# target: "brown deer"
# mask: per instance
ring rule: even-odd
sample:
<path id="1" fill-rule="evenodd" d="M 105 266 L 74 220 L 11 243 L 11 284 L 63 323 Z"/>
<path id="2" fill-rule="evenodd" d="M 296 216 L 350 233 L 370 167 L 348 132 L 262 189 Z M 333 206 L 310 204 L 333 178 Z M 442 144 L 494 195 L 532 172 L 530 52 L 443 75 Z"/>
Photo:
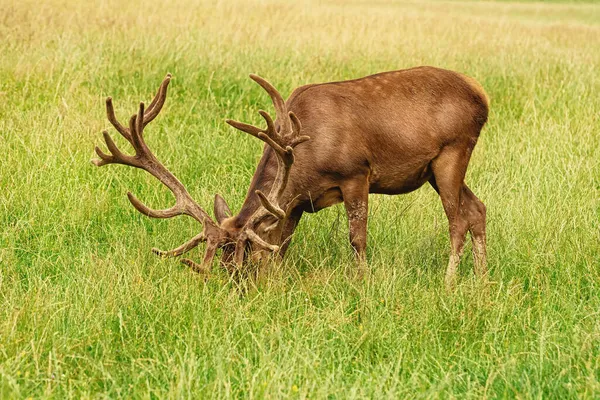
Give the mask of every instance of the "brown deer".
<path id="1" fill-rule="evenodd" d="M 473 79 L 455 72 L 431 67 L 420 67 L 368 76 L 360 79 L 302 86 L 293 91 L 287 102 L 271 84 L 259 76 L 250 75 L 270 96 L 276 112 L 275 122 L 266 111 L 258 111 L 267 124 L 264 129 L 227 119 L 228 124 L 265 142 L 264 150 L 240 212 L 234 217 L 221 195 L 215 195 L 214 208 L 215 221 L 193 200 L 179 180 L 160 163 L 145 143 L 143 130 L 159 113 L 164 103 L 171 75 L 166 76 L 148 109 L 141 103 L 137 114 L 132 116 L 126 128 L 115 117 L 111 97 L 106 102 L 108 120 L 135 149 L 134 157 L 122 153 L 105 130 L 103 135 L 111 155 L 95 148 L 100 159 L 92 161 L 98 166 L 114 163 L 127 165 L 146 170 L 171 190 L 177 200 L 172 208 L 157 211 L 146 206 L 129 192 L 128 199 L 141 214 L 156 218 L 168 218 L 184 214 L 192 217 L 203 225 L 203 231 L 186 243 L 170 251 L 152 250 L 158 255 L 168 257 L 179 256 L 206 241 L 204 260 L 199 264 L 185 258 L 181 261 L 197 272 L 208 273 L 217 250 L 222 249 L 222 264 L 233 272 L 247 260 L 258 259 L 273 253 L 283 256 L 290 242 L 291 236 L 304 212 L 312 213 L 341 202 L 346 206 L 351 242 L 360 266 L 364 269 L 367 235 L 368 193 L 391 194 L 408 193 L 429 182 L 439 195 L 449 222 L 451 253 L 445 276 L 446 285 L 453 286 L 467 231 L 471 232 L 476 274 L 486 276 L 486 207 L 463 182 L 471 154 L 488 116 L 488 99 L 482 87 Z"/>

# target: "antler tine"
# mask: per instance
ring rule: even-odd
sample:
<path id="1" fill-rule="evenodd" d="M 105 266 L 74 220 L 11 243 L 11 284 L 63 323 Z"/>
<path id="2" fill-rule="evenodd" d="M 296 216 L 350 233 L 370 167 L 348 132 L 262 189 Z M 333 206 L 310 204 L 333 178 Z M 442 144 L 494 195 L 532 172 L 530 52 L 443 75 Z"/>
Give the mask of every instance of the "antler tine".
<path id="1" fill-rule="evenodd" d="M 115 129 L 127 140 L 131 143 L 131 137 L 129 131 L 120 123 L 116 117 L 112 101 L 112 97 L 107 97 L 106 101 L 106 105 L 107 117 Z"/>
<path id="2" fill-rule="evenodd" d="M 208 241 L 205 254 L 203 259 L 201 263 L 197 263 L 189 259 L 182 259 L 181 263 L 191 268 L 195 272 L 206 275 L 211 271 L 209 267 L 215 255 L 218 248 L 217 244 L 209 243 Z"/>
<path id="3" fill-rule="evenodd" d="M 106 130 L 102 132 L 107 146 L 111 154 L 111 155 L 106 154 L 97 146 L 95 147 L 95 151 L 100 158 L 98 161 L 98 159 L 92 160 L 92 163 L 99 167 L 107 164 L 114 163 L 133 166 L 137 168 L 141 168 L 136 158 L 127 155 L 122 153 L 116 145 Z"/>
<path id="4" fill-rule="evenodd" d="M 277 89 L 273 85 L 263 78 L 259 76 L 254 74 L 250 74 L 250 78 L 260 85 L 269 95 L 271 97 L 276 113 L 277 120 L 278 120 L 281 127 L 281 132 L 289 132 L 291 129 L 290 121 L 288 117 L 287 108 L 285 105 L 285 101 Z"/>
<path id="5" fill-rule="evenodd" d="M 231 126 L 239 130 L 249 134 L 264 141 L 260 136 L 261 134 L 265 134 L 269 137 L 273 137 L 276 136 L 276 131 L 274 123 L 272 119 L 268 113 L 263 110 L 259 110 L 259 114 L 263 117 L 267 125 L 267 128 L 261 129 L 255 126 L 248 124 L 228 119 L 225 122 Z"/>
<path id="6" fill-rule="evenodd" d="M 280 207 L 275 205 L 271 203 L 267 197 L 262 191 L 258 190 L 255 191 L 255 192 L 259 198 L 263 206 L 268 211 L 279 219 L 284 219 L 285 217 L 285 213 Z"/>
<path id="7" fill-rule="evenodd" d="M 272 137 L 276 136 L 277 131 L 276 130 L 275 125 L 271 117 L 267 112 L 263 110 L 258 110 L 259 113 L 263 118 L 267 124 L 267 128 L 266 129 L 261 132 L 263 132 L 269 136 Z"/>
<path id="8" fill-rule="evenodd" d="M 167 209 L 158 210 L 150 208 L 143 203 L 134 195 L 130 192 L 127 192 L 128 199 L 133 206 L 142 214 L 152 218 L 161 219 L 165 219 L 174 217 L 180 215 L 185 214 L 184 210 L 179 206 L 179 202 L 176 201 L 176 203 L 174 206 Z"/>
<path id="9" fill-rule="evenodd" d="M 176 257 L 181 255 L 185 253 L 198 246 L 202 242 L 206 241 L 207 239 L 203 231 L 187 242 L 174 249 L 166 251 L 161 250 L 157 248 L 152 248 L 152 252 L 157 255 L 161 257 Z"/>
<path id="10" fill-rule="evenodd" d="M 292 131 L 293 135 L 299 135 L 300 132 L 302 128 L 302 125 L 300 121 L 297 116 L 293 112 L 289 112 L 288 114 L 292 124 Z"/>
<path id="11" fill-rule="evenodd" d="M 142 138 L 143 130 L 143 122 L 144 104 L 145 103 L 141 102 L 139 108 L 138 114 L 131 117 L 129 123 L 129 131 L 131 135 L 133 148 L 136 150 L 136 155 L 145 155 L 149 149 L 145 146 Z"/>
<path id="12" fill-rule="evenodd" d="M 239 130 L 258 138 L 258 135 L 263 132 L 263 130 L 259 128 L 252 125 L 232 120 L 228 119 L 225 122 L 231 126 Z"/>
<path id="13" fill-rule="evenodd" d="M 168 73 L 161 84 L 158 91 L 156 95 L 148 107 L 144 115 L 144 126 L 151 122 L 161 111 L 166 99 L 167 88 L 170 82 L 172 75 Z"/>
<path id="14" fill-rule="evenodd" d="M 279 246 L 270 244 L 261 238 L 252 230 L 248 230 L 245 235 L 247 235 L 249 240 L 253 242 L 255 244 L 264 249 L 269 250 L 273 252 L 277 252 L 279 250 Z"/>
<path id="15" fill-rule="evenodd" d="M 293 147 L 310 139 L 310 137 L 306 135 L 299 135 L 302 129 L 302 125 L 300 121 L 297 116 L 293 112 L 289 112 L 289 116 L 292 123 L 292 138 L 290 146 Z"/>

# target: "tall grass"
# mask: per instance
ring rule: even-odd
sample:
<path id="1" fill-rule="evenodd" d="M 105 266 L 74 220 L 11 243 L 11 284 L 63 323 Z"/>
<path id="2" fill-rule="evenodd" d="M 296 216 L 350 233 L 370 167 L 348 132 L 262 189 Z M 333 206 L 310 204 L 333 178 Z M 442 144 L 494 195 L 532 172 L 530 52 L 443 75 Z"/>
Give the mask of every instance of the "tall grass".
<path id="1" fill-rule="evenodd" d="M 578 3 L 316 1 L 297 4 L 282 1 L 150 2 L 49 0 L 45 2 L 0 0 L 0 398 L 122 397 L 374 398 L 441 397 L 597 398 L 600 394 L 600 152 L 599 147 L 600 73 L 600 5 Z M 493 285 L 484 291 L 472 277 L 472 260 L 464 257 L 458 290 L 445 294 L 441 281 L 449 252 L 447 223 L 438 197 L 429 186 L 404 196 L 370 198 L 368 254 L 372 275 L 362 283 L 346 277 L 352 262 L 343 207 L 334 207 L 302 219 L 286 261 L 244 296 L 232 286 L 226 273 L 217 268 L 207 284 L 174 260 L 156 259 L 148 250 L 153 246 L 171 248 L 197 233 L 200 227 L 185 219 L 155 221 L 136 213 L 124 196 L 128 189 L 155 207 L 171 204 L 171 195 L 146 174 L 116 165 L 97 169 L 89 162 L 106 126 L 103 97 L 113 95 L 118 114 L 124 120 L 140 100 L 148 100 L 166 72 L 174 73 L 166 108 L 147 130 L 147 142 L 208 210 L 215 192 L 223 194 L 235 209 L 239 208 L 260 154 L 260 143 L 227 127 L 225 117 L 259 123 L 258 108 L 270 108 L 270 100 L 246 75 L 259 72 L 286 94 L 301 84 L 349 78 L 425 64 L 454 69 L 479 79 L 491 97 L 491 116 L 471 161 L 466 181 L 488 207 L 489 258 Z"/>

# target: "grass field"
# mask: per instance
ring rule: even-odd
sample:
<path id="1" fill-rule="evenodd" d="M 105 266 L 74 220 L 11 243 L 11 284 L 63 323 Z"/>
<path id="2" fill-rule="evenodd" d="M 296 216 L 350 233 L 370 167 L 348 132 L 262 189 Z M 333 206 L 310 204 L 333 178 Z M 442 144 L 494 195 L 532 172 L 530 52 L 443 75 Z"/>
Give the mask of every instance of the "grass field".
<path id="1" fill-rule="evenodd" d="M 320 1 L 298 4 L 283 1 L 213 2 L 69 1 L 0 1 L 0 398 L 546 398 L 600 398 L 600 4 L 582 2 Z M 285 94 L 305 83 L 346 79 L 424 64 L 457 70 L 479 79 L 491 98 L 491 115 L 471 161 L 466 182 L 487 205 L 491 286 L 484 290 L 473 277 L 469 246 L 461 266 L 459 285 L 453 293 L 443 291 L 443 275 L 449 253 L 447 224 L 440 201 L 430 186 L 404 196 L 370 198 L 368 255 L 372 275 L 362 282 L 346 277 L 352 262 L 343 207 L 337 206 L 303 218 L 285 262 L 245 295 L 234 288 L 225 272 L 218 269 L 206 284 L 175 260 L 161 260 L 150 254 L 150 247 L 172 248 L 198 232 L 199 226 L 189 219 L 151 220 L 134 211 L 124 196 L 128 189 L 154 207 L 171 205 L 171 194 L 147 174 L 117 165 L 96 169 L 89 161 L 105 127 L 104 97 L 112 95 L 121 120 L 136 110 L 136 102 L 149 99 L 167 71 L 174 75 L 166 108 L 145 134 L 151 147 L 208 210 L 217 191 L 238 210 L 261 152 L 260 142 L 225 125 L 225 117 L 259 124 L 258 108 L 271 110 L 270 99 L 247 77 L 252 71 L 266 77 Z"/>

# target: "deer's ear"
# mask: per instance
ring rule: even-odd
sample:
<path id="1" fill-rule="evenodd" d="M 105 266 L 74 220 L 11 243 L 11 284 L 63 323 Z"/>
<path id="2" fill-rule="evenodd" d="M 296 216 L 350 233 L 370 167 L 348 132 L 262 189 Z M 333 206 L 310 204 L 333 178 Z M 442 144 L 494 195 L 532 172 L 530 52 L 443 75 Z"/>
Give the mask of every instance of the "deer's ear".
<path id="1" fill-rule="evenodd" d="M 218 223 L 221 224 L 223 220 L 227 218 L 232 216 L 230 209 L 225 200 L 221 195 L 217 194 L 216 193 L 214 201 L 214 213 Z"/>

